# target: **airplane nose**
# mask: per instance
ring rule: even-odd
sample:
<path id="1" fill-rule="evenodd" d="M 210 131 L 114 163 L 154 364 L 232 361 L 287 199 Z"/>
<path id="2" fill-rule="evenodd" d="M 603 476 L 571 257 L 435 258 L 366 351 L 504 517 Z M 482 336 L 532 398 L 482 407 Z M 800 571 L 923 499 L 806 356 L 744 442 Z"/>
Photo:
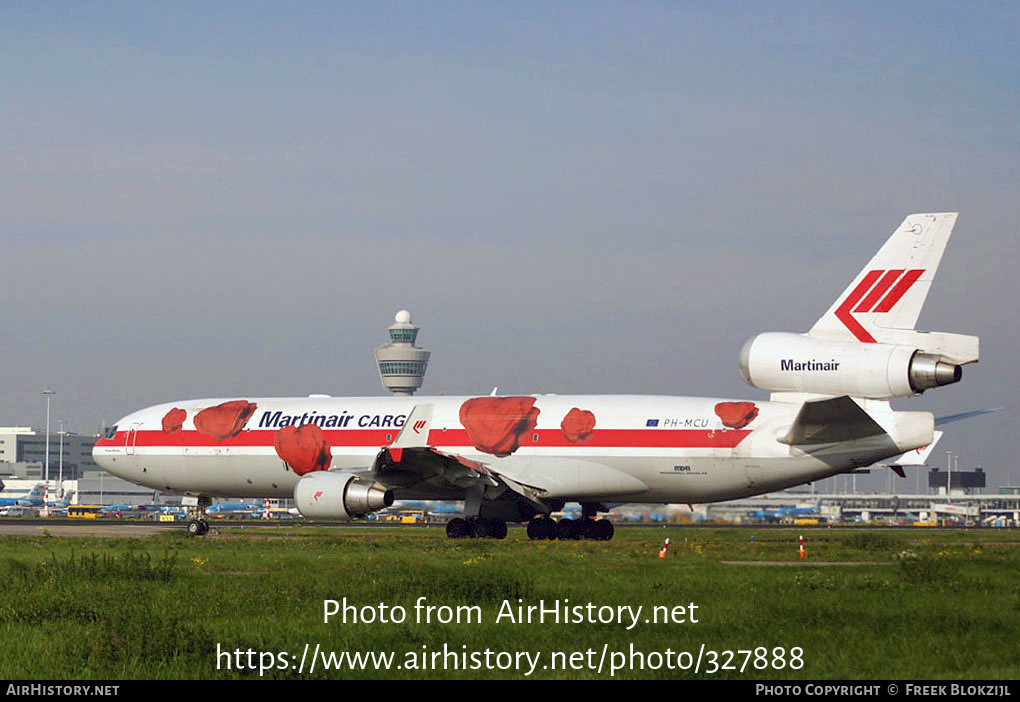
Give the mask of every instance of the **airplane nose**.
<path id="1" fill-rule="evenodd" d="M 124 464 L 118 465 L 117 458 L 123 455 L 123 451 L 117 448 L 123 449 L 124 441 L 123 433 L 118 434 L 118 423 L 107 429 L 97 440 L 92 449 L 93 461 L 102 469 L 119 477 L 126 477 L 121 473 L 128 467 Z"/>
<path id="2" fill-rule="evenodd" d="M 106 447 L 99 446 L 98 443 L 93 448 L 92 453 L 93 461 L 102 469 L 108 472 L 114 473 L 115 463 L 111 460 L 112 456 L 108 455 Z"/>

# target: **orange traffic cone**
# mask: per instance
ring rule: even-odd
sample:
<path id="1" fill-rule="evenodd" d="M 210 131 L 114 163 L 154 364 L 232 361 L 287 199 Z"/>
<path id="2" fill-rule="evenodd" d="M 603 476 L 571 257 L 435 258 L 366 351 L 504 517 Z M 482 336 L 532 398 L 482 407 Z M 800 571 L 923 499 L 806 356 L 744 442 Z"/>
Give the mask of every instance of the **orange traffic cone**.
<path id="1" fill-rule="evenodd" d="M 665 558 L 667 554 L 669 543 L 669 538 L 666 538 L 663 545 L 658 553 L 658 558 Z"/>
<path id="2" fill-rule="evenodd" d="M 802 534 L 799 538 L 799 559 L 806 559 L 806 552 L 805 550 L 803 537 Z"/>

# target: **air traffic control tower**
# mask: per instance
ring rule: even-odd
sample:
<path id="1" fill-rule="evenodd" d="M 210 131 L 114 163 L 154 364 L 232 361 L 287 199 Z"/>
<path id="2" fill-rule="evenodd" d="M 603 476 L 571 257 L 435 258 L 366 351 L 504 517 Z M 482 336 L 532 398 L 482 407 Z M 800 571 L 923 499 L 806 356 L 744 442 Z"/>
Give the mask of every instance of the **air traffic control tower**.
<path id="1" fill-rule="evenodd" d="M 421 387 L 431 351 L 417 347 L 415 343 L 419 327 L 411 323 L 411 314 L 406 310 L 400 310 L 395 317 L 395 323 L 388 328 L 391 342 L 376 348 L 375 355 L 382 384 L 393 394 L 410 396 Z"/>

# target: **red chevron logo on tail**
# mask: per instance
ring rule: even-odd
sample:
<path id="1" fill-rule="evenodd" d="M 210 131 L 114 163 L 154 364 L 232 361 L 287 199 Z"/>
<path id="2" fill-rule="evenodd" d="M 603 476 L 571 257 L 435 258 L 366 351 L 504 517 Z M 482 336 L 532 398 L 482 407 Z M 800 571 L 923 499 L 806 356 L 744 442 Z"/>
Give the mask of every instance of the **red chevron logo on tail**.
<path id="1" fill-rule="evenodd" d="M 907 270 L 901 269 L 883 270 L 870 270 L 836 310 L 835 315 L 860 342 L 875 343 L 875 338 L 853 317 L 852 313 L 889 313 L 924 272 L 924 268 Z"/>

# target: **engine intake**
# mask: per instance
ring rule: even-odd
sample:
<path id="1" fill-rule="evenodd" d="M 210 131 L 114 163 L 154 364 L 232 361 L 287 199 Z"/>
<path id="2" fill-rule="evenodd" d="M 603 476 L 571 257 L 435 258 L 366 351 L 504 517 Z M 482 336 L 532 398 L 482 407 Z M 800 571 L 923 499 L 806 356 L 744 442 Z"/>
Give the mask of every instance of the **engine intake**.
<path id="1" fill-rule="evenodd" d="M 348 521 L 392 505 L 394 500 L 393 491 L 376 481 L 359 478 L 348 472 L 312 472 L 300 479 L 295 487 L 294 498 L 298 509 L 303 516 L 312 519 L 331 519 Z"/>

